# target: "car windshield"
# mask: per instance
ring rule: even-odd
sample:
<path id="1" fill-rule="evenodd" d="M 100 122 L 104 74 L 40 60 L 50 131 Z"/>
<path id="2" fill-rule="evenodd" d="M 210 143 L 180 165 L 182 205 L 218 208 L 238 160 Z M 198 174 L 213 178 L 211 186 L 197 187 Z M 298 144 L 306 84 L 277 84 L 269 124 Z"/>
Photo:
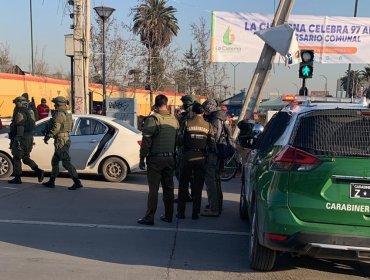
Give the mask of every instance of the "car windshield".
<path id="1" fill-rule="evenodd" d="M 121 125 L 127 129 L 135 133 L 140 134 L 141 132 L 141 131 L 137 129 L 128 123 L 120 119 L 113 119 L 113 121 Z"/>
<path id="2" fill-rule="evenodd" d="M 370 143 L 369 139 L 370 131 L 370 111 L 354 110 L 334 109 L 332 110 L 315 110 L 304 114 L 300 117 L 291 141 L 292 145 L 308 152 L 318 155 L 341 156 L 355 156 L 370 157 Z"/>

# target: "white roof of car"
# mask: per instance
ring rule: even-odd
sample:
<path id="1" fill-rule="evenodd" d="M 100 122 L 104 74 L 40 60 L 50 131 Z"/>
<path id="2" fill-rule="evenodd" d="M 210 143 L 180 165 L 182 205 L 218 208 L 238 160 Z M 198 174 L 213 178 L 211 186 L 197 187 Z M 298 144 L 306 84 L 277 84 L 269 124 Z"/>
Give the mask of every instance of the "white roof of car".
<path id="1" fill-rule="evenodd" d="M 313 98 L 307 97 L 296 100 L 300 103 L 291 103 L 281 110 L 286 111 L 297 113 L 302 113 L 317 110 L 343 109 L 368 109 L 369 107 L 368 102 L 367 104 L 366 98 L 356 99 L 352 104 L 350 98 L 343 99 L 335 98 L 330 98 L 330 100 L 326 100 L 318 98 Z M 338 102 L 338 100 L 342 101 L 344 102 Z"/>

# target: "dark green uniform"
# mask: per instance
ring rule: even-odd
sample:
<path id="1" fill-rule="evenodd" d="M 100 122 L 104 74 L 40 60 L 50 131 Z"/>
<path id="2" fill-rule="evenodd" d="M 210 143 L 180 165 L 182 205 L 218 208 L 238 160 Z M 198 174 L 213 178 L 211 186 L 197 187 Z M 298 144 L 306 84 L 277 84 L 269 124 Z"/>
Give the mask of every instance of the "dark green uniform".
<path id="1" fill-rule="evenodd" d="M 144 219 L 154 224 L 154 217 L 157 207 L 159 186 L 161 183 L 163 190 L 163 200 L 165 208 L 165 212 L 164 216 L 168 221 L 172 221 L 173 214 L 174 192 L 174 187 L 173 176 L 175 165 L 175 161 L 174 157 L 176 136 L 179 125 L 175 117 L 165 110 L 159 110 L 158 113 L 155 113 L 147 118 L 144 124 L 143 131 L 143 138 L 140 150 L 140 156 L 142 161 L 146 157 L 147 169 L 147 175 L 149 190 L 147 205 L 147 210 Z"/>
<path id="2" fill-rule="evenodd" d="M 35 171 L 38 177 L 40 182 L 43 180 L 44 174 L 43 170 L 39 169 L 36 163 L 30 158 L 30 154 L 32 150 L 33 146 L 33 130 L 35 125 L 35 121 L 32 115 L 26 107 L 27 102 L 24 97 L 18 97 L 12 101 L 16 104 L 13 114 L 12 121 L 10 127 L 9 137 L 11 141 L 10 146 L 13 158 L 14 170 L 14 174 L 15 178 L 7 182 L 12 183 L 21 184 L 21 179 L 22 169 L 21 160 L 25 164 L 31 167 L 31 169 Z"/>
<path id="3" fill-rule="evenodd" d="M 39 119 L 38 113 L 35 103 L 34 105 L 33 97 L 31 102 L 29 99 L 29 97 L 28 92 L 27 94 L 26 92 L 22 94 L 22 98 L 23 96 L 27 101 L 26 106 L 29 110 L 30 113 L 34 115 L 32 116 L 35 121 L 38 121 Z"/>
<path id="4" fill-rule="evenodd" d="M 48 187 L 54 187 L 55 180 L 59 173 L 59 162 L 61 161 L 63 166 L 68 172 L 74 182 L 73 186 L 68 189 L 73 190 L 83 187 L 79 179 L 78 180 L 78 175 L 74 166 L 72 165 L 71 160 L 69 153 L 69 149 L 71 145 L 70 136 L 70 132 L 72 128 L 73 122 L 71 113 L 67 111 L 66 105 L 67 101 L 62 97 L 57 97 L 52 100 L 56 105 L 56 109 L 52 117 L 49 122 L 48 126 L 48 130 L 44 139 L 46 143 L 50 138 L 54 138 L 54 145 L 55 151 L 51 161 L 52 166 L 52 170 L 49 182 L 43 184 Z"/>
<path id="5" fill-rule="evenodd" d="M 187 120 L 192 117 L 194 113 L 192 111 L 192 106 L 194 103 L 194 97 L 191 95 L 185 95 L 181 97 L 182 104 L 183 102 L 183 107 L 184 111 L 180 114 L 178 121 L 179 121 L 180 128 L 184 127 Z M 176 150 L 176 164 L 175 175 L 179 182 L 180 179 L 181 163 L 183 156 L 183 154 L 182 147 L 178 146 Z M 190 174 L 191 178 L 189 181 L 191 191 L 191 195 L 188 187 L 185 191 L 186 199 L 186 201 L 192 201 L 193 189 L 193 176 L 194 175 Z M 181 129 L 180 129 L 180 134 L 181 132 L 182 134 Z"/>
<path id="6" fill-rule="evenodd" d="M 185 218 L 185 213 L 186 199 L 189 182 L 193 174 L 192 195 L 193 200 L 192 219 L 198 219 L 198 215 L 200 211 L 201 203 L 201 197 L 205 175 L 206 153 L 207 147 L 214 146 L 213 133 L 211 124 L 205 121 L 202 114 L 198 114 L 187 120 L 179 130 L 184 132 L 178 136 L 178 145 L 182 148 L 183 154 L 180 167 L 181 171 L 179 185 L 179 196 L 177 212 L 178 218 Z"/>

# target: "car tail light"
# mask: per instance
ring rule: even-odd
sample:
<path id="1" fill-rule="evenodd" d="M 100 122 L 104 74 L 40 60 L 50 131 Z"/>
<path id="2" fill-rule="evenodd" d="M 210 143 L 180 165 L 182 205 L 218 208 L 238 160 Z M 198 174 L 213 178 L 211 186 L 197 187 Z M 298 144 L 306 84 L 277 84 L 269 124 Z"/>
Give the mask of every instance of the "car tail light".
<path id="1" fill-rule="evenodd" d="M 278 153 L 272 161 L 271 170 L 284 171 L 309 171 L 321 164 L 321 160 L 318 158 L 302 150 L 295 148 L 291 146 L 286 146 L 282 151 Z"/>
<path id="2" fill-rule="evenodd" d="M 142 141 L 140 140 L 139 140 L 136 142 L 140 145 L 138 146 L 141 146 Z"/>
<path id="3" fill-rule="evenodd" d="M 287 240 L 289 236 L 285 235 L 270 233 L 264 233 L 265 239 L 266 239 L 274 241 L 283 241 Z"/>

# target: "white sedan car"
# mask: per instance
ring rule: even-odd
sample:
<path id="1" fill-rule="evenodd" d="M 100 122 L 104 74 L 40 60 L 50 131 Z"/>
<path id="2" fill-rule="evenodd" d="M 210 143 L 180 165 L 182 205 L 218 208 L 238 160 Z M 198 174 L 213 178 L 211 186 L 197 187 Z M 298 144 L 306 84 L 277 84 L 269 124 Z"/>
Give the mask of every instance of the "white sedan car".
<path id="1" fill-rule="evenodd" d="M 73 128 L 71 134 L 71 143 L 70 154 L 72 163 L 76 168 L 78 173 L 91 174 L 102 174 L 107 181 L 114 182 L 121 182 L 126 178 L 127 174 L 139 171 L 139 152 L 141 141 L 141 132 L 127 123 L 121 120 L 109 117 L 97 115 L 73 115 Z M 43 142 L 44 137 L 43 133 L 50 118 L 46 118 L 37 122 L 33 132 L 34 136 L 34 146 L 30 157 L 37 163 L 40 168 L 48 172 L 51 172 L 51 161 L 54 151 L 53 139 L 49 139 L 49 145 Z M 9 148 L 10 142 L 7 133 L 0 134 L 0 177 L 3 178 L 9 177 L 13 171 L 13 164 L 11 158 L 11 152 Z M 23 165 L 22 169 L 26 171 L 31 170 L 27 165 Z M 64 170 L 60 163 L 60 171 Z"/>

